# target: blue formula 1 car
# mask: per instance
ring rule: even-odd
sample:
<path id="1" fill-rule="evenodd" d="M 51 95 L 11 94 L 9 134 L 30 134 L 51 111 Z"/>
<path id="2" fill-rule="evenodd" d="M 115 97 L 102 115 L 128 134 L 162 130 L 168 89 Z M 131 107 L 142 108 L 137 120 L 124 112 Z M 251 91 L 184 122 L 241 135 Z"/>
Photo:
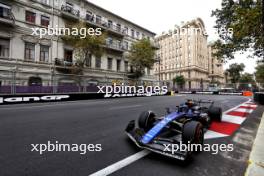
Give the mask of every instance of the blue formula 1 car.
<path id="1" fill-rule="evenodd" d="M 202 100 L 196 101 L 192 100 L 189 100 L 172 110 L 168 108 L 166 110 L 166 115 L 160 118 L 156 117 L 155 113 L 151 111 L 145 111 L 141 113 L 136 124 L 135 120 L 130 121 L 125 130 L 129 138 L 140 148 L 145 149 L 167 156 L 181 160 L 186 160 L 191 155 L 192 151 L 184 150 L 185 151 L 179 150 L 171 152 L 171 150 L 166 150 L 166 146 L 177 144 L 203 144 L 204 138 L 204 131 L 208 129 L 212 121 L 222 121 L 222 108 L 214 106 L 214 102 L 209 100 Z"/>

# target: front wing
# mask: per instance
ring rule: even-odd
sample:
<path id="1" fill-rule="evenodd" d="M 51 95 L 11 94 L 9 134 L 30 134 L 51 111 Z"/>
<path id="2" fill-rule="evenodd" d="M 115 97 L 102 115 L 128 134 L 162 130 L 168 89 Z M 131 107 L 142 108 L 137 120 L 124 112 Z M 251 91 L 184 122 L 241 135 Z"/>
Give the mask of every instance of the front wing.
<path id="1" fill-rule="evenodd" d="M 180 144 L 180 139 L 176 140 L 177 139 L 163 138 L 157 137 L 155 138 L 150 142 L 146 144 L 142 142 L 142 139 L 145 134 L 145 133 L 142 129 L 138 128 L 135 127 L 135 120 L 131 120 L 133 121 L 130 121 L 125 131 L 128 136 L 136 145 L 138 147 L 142 149 L 144 149 L 166 156 L 180 160 L 184 160 L 183 161 L 187 159 L 190 153 L 191 152 L 185 151 L 178 151 L 170 152 L 172 151 L 167 151 L 165 145 L 172 144 Z"/>

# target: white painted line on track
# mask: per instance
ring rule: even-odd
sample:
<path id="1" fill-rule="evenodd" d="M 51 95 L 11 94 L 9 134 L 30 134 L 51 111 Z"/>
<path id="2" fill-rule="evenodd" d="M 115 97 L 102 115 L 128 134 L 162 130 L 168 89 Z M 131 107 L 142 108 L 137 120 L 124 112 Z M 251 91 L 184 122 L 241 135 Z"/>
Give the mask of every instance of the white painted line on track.
<path id="1" fill-rule="evenodd" d="M 251 100 L 249 97 L 248 100 L 243 103 L 236 106 L 223 112 L 223 114 L 230 112 L 238 108 L 244 104 L 245 103 L 247 103 L 251 101 Z"/>
<path id="2" fill-rule="evenodd" d="M 223 137 L 229 136 L 228 135 L 216 132 L 211 130 L 207 130 L 205 134 L 204 135 L 204 139 L 218 138 Z"/>
<path id="3" fill-rule="evenodd" d="M 241 104 L 241 106 L 245 106 L 253 108 L 256 108 L 258 106 L 256 105 L 255 105 L 251 104 L 253 105 L 247 104 Z"/>
<path id="4" fill-rule="evenodd" d="M 144 150 L 141 151 L 126 158 L 111 165 L 90 175 L 91 176 L 105 176 L 110 174 L 118 170 L 119 170 L 124 167 L 142 158 L 150 153 L 150 151 Z"/>
<path id="5" fill-rule="evenodd" d="M 222 117 L 222 121 L 236 124 L 242 124 L 245 119 L 246 121 L 246 118 L 244 117 L 236 116 L 228 115 L 224 114 Z"/>
<path id="6" fill-rule="evenodd" d="M 233 111 L 239 112 L 243 112 L 252 113 L 254 111 L 252 109 L 240 108 L 236 109 Z"/>

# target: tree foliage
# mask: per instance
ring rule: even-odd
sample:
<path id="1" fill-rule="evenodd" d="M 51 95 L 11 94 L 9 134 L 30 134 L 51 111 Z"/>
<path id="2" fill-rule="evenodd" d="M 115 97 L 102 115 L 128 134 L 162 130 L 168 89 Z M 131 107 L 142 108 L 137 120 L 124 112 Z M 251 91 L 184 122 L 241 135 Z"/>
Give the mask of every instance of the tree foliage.
<path id="1" fill-rule="evenodd" d="M 217 18 L 215 27 L 218 29 L 233 29 L 233 35 L 229 35 L 226 33 L 219 33 L 220 40 L 216 41 L 213 46 L 216 50 L 215 56 L 220 59 L 234 59 L 234 53 L 238 51 L 242 52 L 246 51 L 250 49 L 254 51 L 252 56 L 263 57 L 264 55 L 264 24 L 262 10 L 262 0 L 222 0 L 222 9 L 217 9 L 212 12 L 212 16 L 214 16 Z"/>
<path id="2" fill-rule="evenodd" d="M 264 83 L 264 64 L 262 63 L 263 64 L 258 64 L 256 68 L 256 74 L 255 72 L 257 82 L 262 83 Z"/>
<path id="3" fill-rule="evenodd" d="M 245 74 L 242 74 L 239 80 L 240 83 L 255 83 L 254 78 L 253 80 L 253 75 L 248 73 L 243 73 Z"/>
<path id="4" fill-rule="evenodd" d="M 180 75 L 181 76 L 177 76 L 174 78 L 173 78 L 172 82 L 173 80 L 173 84 L 177 84 L 176 85 L 181 87 L 185 84 L 185 80 L 184 76 Z"/>
<path id="5" fill-rule="evenodd" d="M 104 51 L 103 45 L 105 45 L 105 41 L 106 35 L 105 33 L 102 33 L 102 35 L 88 35 L 87 33 L 86 37 L 83 37 L 79 32 L 79 35 L 66 35 L 62 37 L 65 43 L 73 47 L 74 48 L 75 58 L 76 65 L 80 67 L 84 66 L 85 60 L 88 54 L 96 55 L 95 56 L 100 58 Z M 71 29 L 76 28 L 80 31 L 82 28 L 82 31 L 85 27 L 88 31 L 89 26 L 84 22 L 80 22 L 75 24 L 69 25 Z"/>
<path id="6" fill-rule="evenodd" d="M 133 72 L 131 76 L 132 77 L 137 79 L 144 75 L 144 72 L 145 68 L 151 69 L 153 66 L 155 62 L 155 57 L 154 59 L 155 53 L 155 49 L 152 45 L 150 41 L 147 39 L 142 39 L 132 44 L 130 53 L 129 53 L 128 57 L 130 61 L 130 63 L 133 69 Z"/>
<path id="7" fill-rule="evenodd" d="M 241 74 L 244 70 L 245 66 L 242 62 L 241 64 L 233 63 L 235 64 L 231 64 L 227 70 L 225 71 L 227 71 L 229 76 L 230 76 L 232 84 L 233 83 L 237 83 L 240 79 L 241 78 Z"/>

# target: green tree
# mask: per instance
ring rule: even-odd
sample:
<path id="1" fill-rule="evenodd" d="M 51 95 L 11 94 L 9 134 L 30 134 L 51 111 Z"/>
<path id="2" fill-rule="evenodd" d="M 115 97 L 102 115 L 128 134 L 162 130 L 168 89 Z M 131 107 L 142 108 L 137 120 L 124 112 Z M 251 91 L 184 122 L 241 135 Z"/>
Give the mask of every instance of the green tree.
<path id="1" fill-rule="evenodd" d="M 172 82 L 173 80 L 173 85 L 175 85 L 176 83 L 177 87 L 178 87 L 182 88 L 185 83 L 185 79 L 184 76 L 180 75 L 181 76 L 177 76 L 174 78 L 173 78 Z"/>
<path id="2" fill-rule="evenodd" d="M 263 63 L 259 63 L 255 69 L 256 69 L 256 74 L 255 72 L 257 82 L 264 84 L 264 64 Z"/>
<path id="3" fill-rule="evenodd" d="M 231 79 L 231 83 L 238 83 L 238 81 L 239 81 L 241 77 L 241 73 L 244 71 L 245 65 L 243 63 L 239 64 L 235 63 L 233 65 L 232 63 L 226 71 L 228 72 Z"/>
<path id="4" fill-rule="evenodd" d="M 254 83 L 255 82 L 253 78 L 253 75 L 248 73 L 243 73 L 245 74 L 242 74 L 239 80 L 240 83 Z"/>
<path id="5" fill-rule="evenodd" d="M 78 35 L 66 35 L 62 37 L 63 41 L 67 44 L 73 47 L 75 55 L 74 54 L 76 66 L 80 68 L 84 67 L 86 57 L 87 57 L 89 53 L 97 57 L 101 57 L 104 52 L 105 39 L 106 33 L 102 33 L 102 35 L 90 35 L 86 34 L 85 38 L 84 35 L 79 32 Z M 69 25 L 71 29 L 76 29 L 79 31 L 86 29 L 88 31 L 89 26 L 84 22 L 80 22 L 75 24 Z"/>
<path id="6" fill-rule="evenodd" d="M 239 80 L 240 84 L 239 85 L 239 89 L 244 90 L 251 90 L 252 88 L 256 88 L 256 84 L 254 78 L 253 80 L 253 75 L 248 73 L 243 73 L 245 74 L 242 74 Z"/>
<path id="7" fill-rule="evenodd" d="M 220 30 L 225 29 L 232 29 L 233 36 L 227 33 L 223 33 L 219 32 L 220 40 L 216 41 L 213 46 L 216 50 L 215 56 L 220 59 L 234 59 L 234 53 L 238 51 L 243 52 L 249 49 L 253 49 L 254 51 L 252 56 L 260 57 L 264 56 L 264 21 L 262 11 L 262 0 L 222 0 L 222 9 L 217 9 L 212 12 L 212 16 L 214 16 L 217 18 L 215 27 Z"/>
<path id="8" fill-rule="evenodd" d="M 145 68 L 151 69 L 153 66 L 155 62 L 155 57 L 154 59 L 155 54 L 155 50 L 156 50 L 152 45 L 149 39 L 142 39 L 132 44 L 130 53 L 129 53 L 128 57 L 130 61 L 130 63 L 132 67 L 132 74 L 129 76 L 132 78 L 137 79 L 143 76 Z"/>

